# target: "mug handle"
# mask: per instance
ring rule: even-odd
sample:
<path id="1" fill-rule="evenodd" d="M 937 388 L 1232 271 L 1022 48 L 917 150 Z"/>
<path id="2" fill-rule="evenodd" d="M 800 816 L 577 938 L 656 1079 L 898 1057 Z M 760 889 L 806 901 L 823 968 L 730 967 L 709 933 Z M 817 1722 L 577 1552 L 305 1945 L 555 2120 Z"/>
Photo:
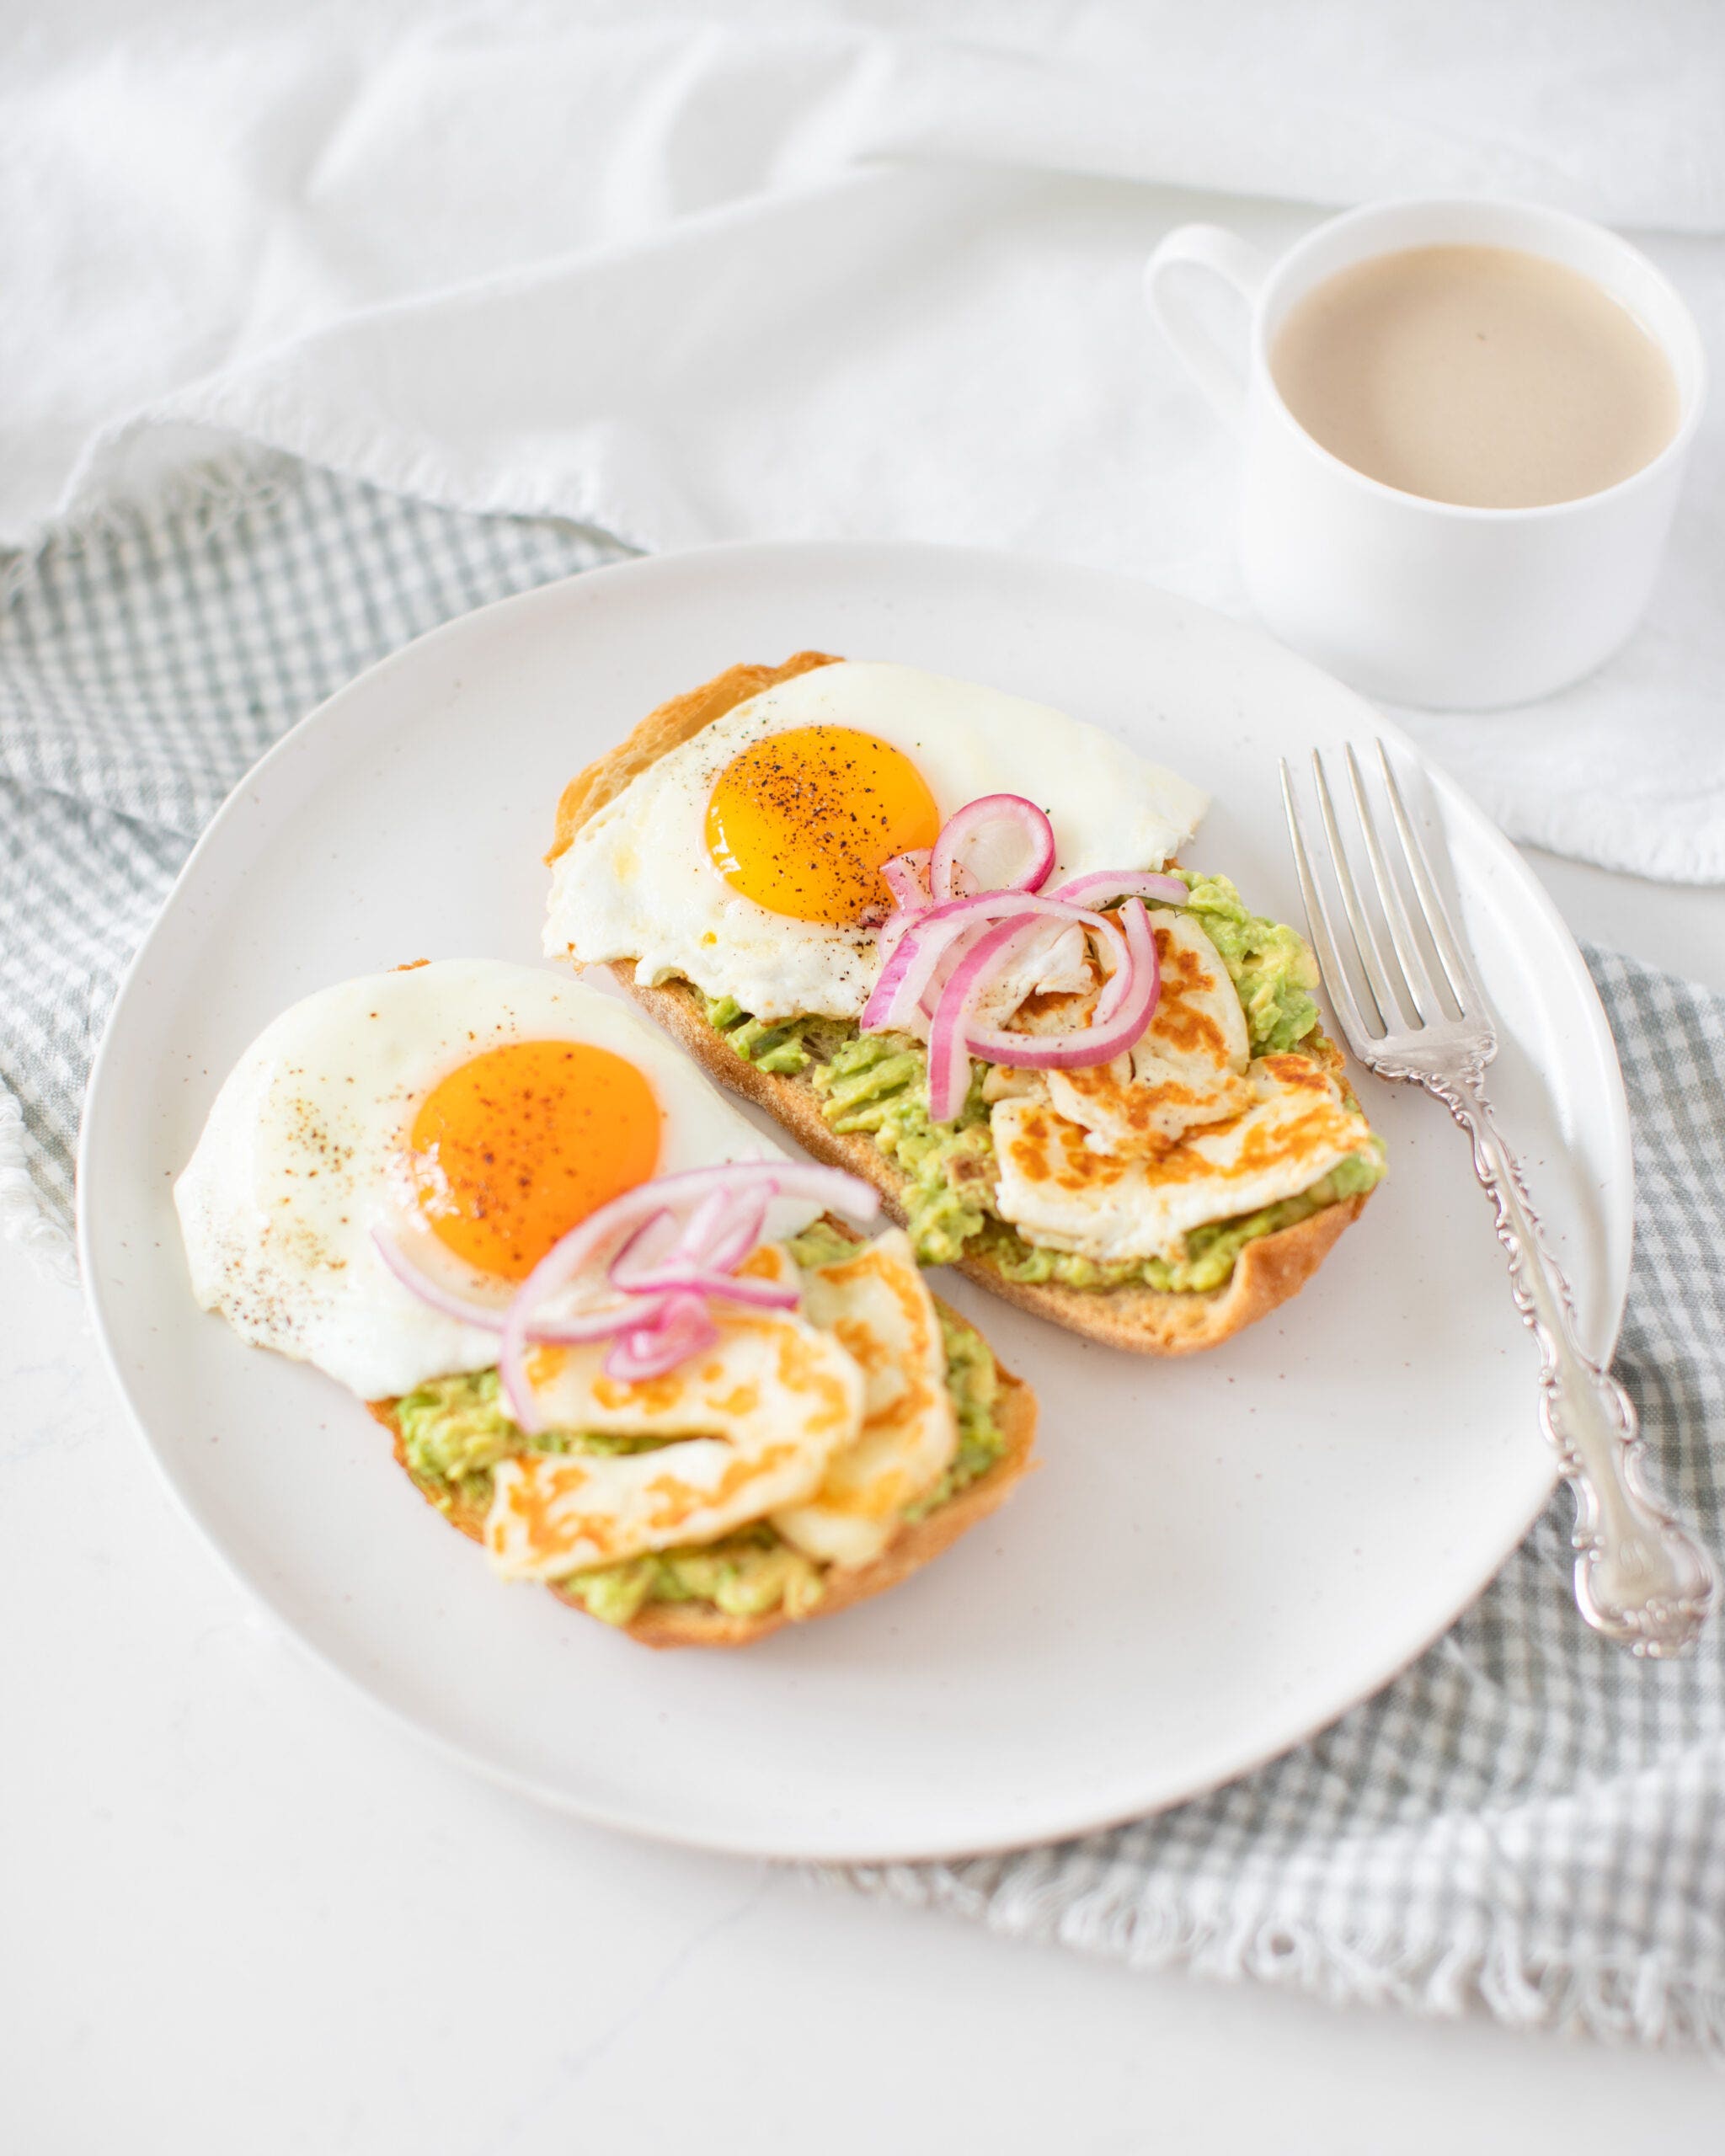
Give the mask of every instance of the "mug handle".
<path id="1" fill-rule="evenodd" d="M 1271 264 L 1258 249 L 1227 229 L 1200 222 L 1178 227 L 1163 238 L 1149 259 L 1145 273 L 1145 295 L 1149 311 L 1173 350 L 1220 416 L 1237 432 L 1243 419 L 1247 380 L 1245 366 L 1223 350 L 1191 307 L 1168 283 L 1168 271 L 1184 266 L 1201 267 L 1222 279 L 1252 308 Z"/>

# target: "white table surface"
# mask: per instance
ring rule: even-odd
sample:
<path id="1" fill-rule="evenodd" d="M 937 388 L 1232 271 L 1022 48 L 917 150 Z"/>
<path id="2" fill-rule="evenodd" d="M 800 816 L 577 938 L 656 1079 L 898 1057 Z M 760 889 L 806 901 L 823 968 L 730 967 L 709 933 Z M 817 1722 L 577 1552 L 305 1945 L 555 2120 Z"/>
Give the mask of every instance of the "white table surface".
<path id="1" fill-rule="evenodd" d="M 35 1278 L 16 1248 L 0 1246 L 0 2147 L 24 2156 L 84 2153 L 451 2156 L 771 2151 L 805 2143 L 830 2156 L 885 2150 L 1180 2152 L 1180 2156 L 1433 2155 L 1719 2146 L 1725 2079 L 1702 2060 L 1508 2033 L 1483 2016 L 1434 2024 L 1392 2010 L 1333 2009 L 1295 1993 L 1124 1969 L 997 1939 L 954 1919 L 870 1903 L 771 1868 L 642 1845 L 570 1823 L 468 1776 L 397 1732 L 255 1615 L 171 1502 L 108 1388 L 76 1294 Z M 1725 990 L 1725 893 L 1658 887 L 1534 856 L 1576 931 Z"/>

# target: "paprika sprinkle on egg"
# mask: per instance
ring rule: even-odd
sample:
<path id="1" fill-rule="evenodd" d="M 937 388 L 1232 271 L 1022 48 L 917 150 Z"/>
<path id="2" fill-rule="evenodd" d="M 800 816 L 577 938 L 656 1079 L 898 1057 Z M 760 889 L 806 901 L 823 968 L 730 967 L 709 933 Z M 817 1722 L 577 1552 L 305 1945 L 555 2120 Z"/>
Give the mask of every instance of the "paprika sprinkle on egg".
<path id="1" fill-rule="evenodd" d="M 840 726 L 813 725 L 771 734 L 736 755 L 718 775 L 706 810 L 706 839 L 714 865 L 737 889 L 772 913 L 841 927 L 885 912 L 892 900 L 879 873 L 884 863 L 901 852 L 932 845 L 941 820 L 927 783 L 907 755 L 874 735 Z"/>

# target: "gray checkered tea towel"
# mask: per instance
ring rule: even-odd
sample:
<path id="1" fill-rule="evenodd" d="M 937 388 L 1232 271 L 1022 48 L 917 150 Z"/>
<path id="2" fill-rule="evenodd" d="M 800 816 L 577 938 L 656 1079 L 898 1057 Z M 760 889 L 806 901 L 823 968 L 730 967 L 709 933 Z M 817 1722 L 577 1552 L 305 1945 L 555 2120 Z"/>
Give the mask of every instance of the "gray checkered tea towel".
<path id="1" fill-rule="evenodd" d="M 1507 2021 L 1725 2049 L 1725 1625 L 1715 1621 L 1695 1660 L 1664 1665 L 1637 1662 L 1587 1630 L 1572 1602 L 1571 1501 L 1561 1493 L 1480 1600 L 1407 1673 L 1309 1742 L 1213 1795 L 1112 1831 L 1021 1854 L 841 1873 L 859 1886 L 971 1914 L 1001 1931 L 1060 1941 L 1146 1967 L 1183 1958 L 1204 1972 L 1299 1983 L 1338 2000 L 1393 2001 L 1427 2012 L 1453 2013 L 1479 1999 Z M 1717 1552 L 1725 1539 L 1725 1001 L 1621 957 L 1590 948 L 1586 954 L 1616 1039 L 1628 1091 L 1637 1173 L 1635 1261 L 1616 1369 L 1635 1397 L 1663 1480 Z"/>
<path id="2" fill-rule="evenodd" d="M 1477 1999 L 1508 2021 L 1725 2048 L 1725 1624 L 1688 1663 L 1636 1663 L 1586 1631 L 1571 1602 L 1567 1499 L 1558 1499 L 1474 1609 L 1402 1678 L 1308 1744 L 1213 1796 L 1103 1834 L 1006 1858 L 846 1871 L 849 1883 L 1145 1966 L 1183 1958 L 1205 1972 L 1298 1983 L 1337 1999 L 1391 1999 L 1424 2012 L 1453 2012 Z M 299 465 L 248 467 L 181 511 L 70 535 L 12 566 L 0 630 L 0 1222 L 66 1271 L 74 1133 L 86 1070 L 118 976 L 204 821 L 251 762 L 296 718 L 384 652 L 455 613 L 625 551 L 573 526 L 438 510 Z M 1639 1179 L 1635 1269 L 1617 1368 L 1637 1399 L 1664 1481 L 1719 1547 L 1725 1469 L 1725 1002 L 1608 953 L 1589 953 L 1628 1081 Z"/>

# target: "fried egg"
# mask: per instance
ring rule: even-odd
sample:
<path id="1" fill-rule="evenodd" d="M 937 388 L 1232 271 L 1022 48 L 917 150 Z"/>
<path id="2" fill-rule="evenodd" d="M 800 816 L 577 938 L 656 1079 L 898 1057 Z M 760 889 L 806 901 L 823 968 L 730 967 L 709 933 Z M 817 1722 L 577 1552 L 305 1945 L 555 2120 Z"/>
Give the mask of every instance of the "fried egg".
<path id="1" fill-rule="evenodd" d="M 434 1378 L 487 1368 L 497 1361 L 497 1335 L 435 1310 L 395 1277 L 373 1241 L 382 1230 L 425 1273 L 460 1295 L 501 1310 L 526 1273 L 565 1232 L 600 1205 L 649 1177 L 722 1161 L 787 1158 L 703 1079 L 665 1038 L 623 1003 L 544 970 L 493 962 L 449 960 L 354 979 L 317 992 L 279 1017 L 247 1050 L 223 1085 L 175 1193 L 195 1293 L 249 1342 L 313 1364 L 364 1399 L 393 1397 Z M 769 1218 L 771 1235 L 794 1234 L 817 1209 L 782 1200 Z"/>
<path id="2" fill-rule="evenodd" d="M 877 925 L 891 904 L 879 870 L 895 854 L 931 846 L 943 824 L 969 801 L 1002 791 L 1029 797 L 1049 814 L 1057 845 L 1056 879 L 1111 867 L 1157 868 L 1190 836 L 1208 803 L 1204 794 L 1172 773 L 1141 760 L 1108 734 L 1058 711 L 982 686 L 885 663 L 843 662 L 806 671 L 741 703 L 651 765 L 578 830 L 554 870 L 545 937 L 547 954 L 585 964 L 633 958 L 643 985 L 679 976 L 761 1018 L 860 1015 L 879 971 Z"/>

